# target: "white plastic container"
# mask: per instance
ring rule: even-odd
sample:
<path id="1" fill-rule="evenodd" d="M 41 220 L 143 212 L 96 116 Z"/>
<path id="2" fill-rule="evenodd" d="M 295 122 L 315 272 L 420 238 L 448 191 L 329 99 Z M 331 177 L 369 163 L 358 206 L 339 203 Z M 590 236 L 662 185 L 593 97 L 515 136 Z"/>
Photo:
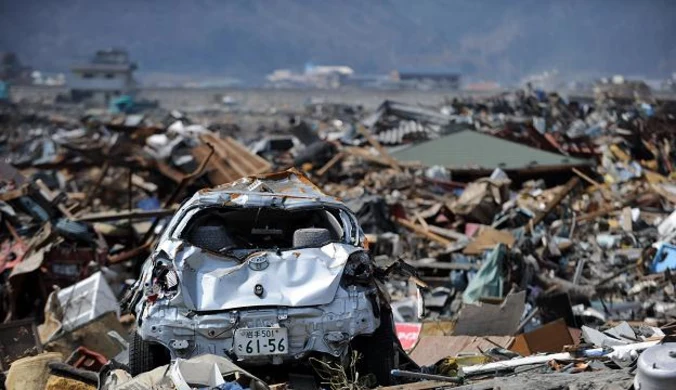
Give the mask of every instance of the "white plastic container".
<path id="1" fill-rule="evenodd" d="M 108 312 L 115 312 L 119 318 L 119 305 L 115 296 L 112 290 L 104 278 L 102 272 L 98 272 L 81 281 L 58 292 L 57 296 L 61 305 L 64 314 L 62 323 L 63 329 L 67 331 L 72 330 L 91 321 Z"/>
<path id="2" fill-rule="evenodd" d="M 656 345 L 645 350 L 639 357 L 637 367 L 637 372 L 634 382 L 634 388 L 638 390 L 659 390 L 676 389 L 676 343 L 671 342 L 659 345 Z"/>

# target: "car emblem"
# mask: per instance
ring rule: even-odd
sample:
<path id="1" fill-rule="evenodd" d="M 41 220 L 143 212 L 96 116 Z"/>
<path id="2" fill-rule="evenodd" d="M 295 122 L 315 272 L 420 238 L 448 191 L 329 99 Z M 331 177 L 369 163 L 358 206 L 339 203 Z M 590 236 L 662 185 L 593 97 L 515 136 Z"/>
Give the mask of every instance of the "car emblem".
<path id="1" fill-rule="evenodd" d="M 250 259 L 248 263 L 249 268 L 254 271 L 260 271 L 264 270 L 269 266 L 269 262 L 267 258 L 264 256 L 258 256 Z"/>

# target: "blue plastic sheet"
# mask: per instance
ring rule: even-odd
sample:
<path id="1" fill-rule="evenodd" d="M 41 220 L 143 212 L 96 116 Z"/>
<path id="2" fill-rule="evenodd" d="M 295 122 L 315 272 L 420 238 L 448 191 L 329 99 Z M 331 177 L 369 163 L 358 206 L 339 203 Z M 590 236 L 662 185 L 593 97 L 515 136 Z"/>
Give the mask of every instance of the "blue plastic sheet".
<path id="1" fill-rule="evenodd" d="M 668 244 L 663 244 L 658 251 L 651 265 L 650 270 L 654 273 L 659 273 L 664 271 L 668 269 L 676 269 L 676 246 Z"/>

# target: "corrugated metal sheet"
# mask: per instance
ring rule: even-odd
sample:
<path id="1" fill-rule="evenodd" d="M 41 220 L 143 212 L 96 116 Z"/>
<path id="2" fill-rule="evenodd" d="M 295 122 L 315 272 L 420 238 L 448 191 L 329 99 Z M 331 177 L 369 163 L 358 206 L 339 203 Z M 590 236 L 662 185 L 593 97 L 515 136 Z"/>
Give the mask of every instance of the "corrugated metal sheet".
<path id="1" fill-rule="evenodd" d="M 418 140 L 427 140 L 439 137 L 440 127 L 433 125 L 424 125 L 419 122 L 414 121 L 402 121 L 395 127 L 379 132 L 376 137 L 381 144 L 386 145 L 397 145 L 408 142 L 412 142 Z"/>
<path id="2" fill-rule="evenodd" d="M 205 144 L 199 146 L 193 149 L 193 153 L 200 164 L 209 154 L 209 149 L 206 144 L 210 144 L 214 147 L 215 155 L 209 162 L 207 166 L 208 174 L 212 183 L 226 183 L 231 182 L 242 177 L 264 173 L 269 171 L 271 167 L 270 163 L 264 159 L 252 153 L 237 141 L 230 137 L 220 138 L 208 133 L 200 137 Z"/>

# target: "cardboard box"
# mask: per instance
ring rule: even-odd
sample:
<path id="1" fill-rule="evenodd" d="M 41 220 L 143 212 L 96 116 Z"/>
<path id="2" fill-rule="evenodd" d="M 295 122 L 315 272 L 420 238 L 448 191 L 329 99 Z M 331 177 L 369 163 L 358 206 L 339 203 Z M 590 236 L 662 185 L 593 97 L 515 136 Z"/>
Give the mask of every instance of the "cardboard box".
<path id="1" fill-rule="evenodd" d="M 575 344 L 573 337 L 563 318 L 555 321 L 548 323 L 533 331 L 519 335 L 516 338 L 510 349 L 524 356 L 528 356 L 535 353 L 553 353 L 562 352 L 564 346 Z"/>

